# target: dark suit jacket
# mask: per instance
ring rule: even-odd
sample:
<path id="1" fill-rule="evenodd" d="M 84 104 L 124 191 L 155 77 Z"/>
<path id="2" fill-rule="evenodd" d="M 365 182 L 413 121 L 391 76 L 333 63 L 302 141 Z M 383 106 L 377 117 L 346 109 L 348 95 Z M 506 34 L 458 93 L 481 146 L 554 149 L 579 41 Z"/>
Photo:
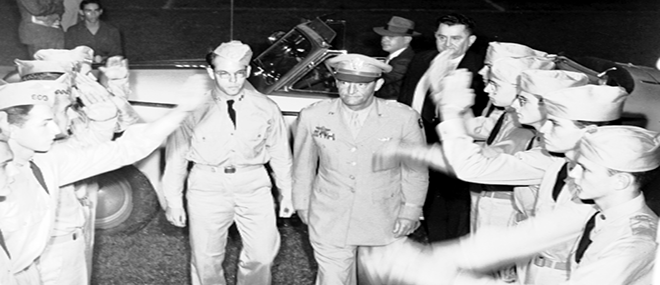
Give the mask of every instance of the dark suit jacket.
<path id="1" fill-rule="evenodd" d="M 461 61 L 457 68 L 465 68 L 473 74 L 471 87 L 476 94 L 475 103 L 472 107 L 474 114 L 478 116 L 486 106 L 489 100 L 488 96 L 484 91 L 484 86 L 483 79 L 478 73 L 484 64 L 486 49 L 480 45 L 475 44 L 470 47 Z M 411 106 L 414 93 L 417 84 L 428 68 L 431 62 L 439 52 L 436 50 L 417 53 L 411 61 L 402 85 L 400 95 L 397 100 L 402 103 Z M 428 143 L 440 142 L 434 127 L 439 123 L 435 111 L 435 107 L 428 93 L 421 114 L 425 127 Z"/>
<path id="2" fill-rule="evenodd" d="M 415 54 L 412 48 L 409 46 L 400 54 L 396 57 L 390 60 L 389 64 L 393 67 L 392 71 L 388 73 L 383 73 L 384 84 L 375 94 L 375 96 L 380 98 L 387 99 L 398 99 L 400 91 L 403 80 L 408 68 L 408 66 Z"/>

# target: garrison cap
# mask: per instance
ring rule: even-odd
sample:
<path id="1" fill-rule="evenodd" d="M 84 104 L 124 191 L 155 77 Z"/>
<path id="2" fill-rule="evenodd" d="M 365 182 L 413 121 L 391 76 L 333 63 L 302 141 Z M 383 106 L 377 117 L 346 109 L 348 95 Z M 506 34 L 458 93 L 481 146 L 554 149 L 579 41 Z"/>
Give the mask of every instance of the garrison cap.
<path id="1" fill-rule="evenodd" d="M 492 65 L 497 61 L 503 58 L 508 58 L 533 57 L 548 57 L 548 53 L 532 49 L 524 45 L 513 43 L 494 42 L 490 42 L 487 51 L 485 59 L 485 63 Z"/>
<path id="2" fill-rule="evenodd" d="M 244 65 L 249 65 L 252 55 L 251 48 L 247 45 L 242 43 L 241 41 L 234 40 L 232 41 L 220 44 L 213 52 L 219 59 L 223 60 L 234 61 Z"/>
<path id="3" fill-rule="evenodd" d="M 507 83 L 505 84 L 500 84 L 500 88 L 510 88 L 503 91 L 497 92 L 499 98 L 497 101 L 512 103 L 517 93 L 518 78 L 523 71 L 531 69 L 541 69 L 548 70 L 554 68 L 554 62 L 550 59 L 546 57 L 530 57 L 512 58 L 502 58 L 492 64 L 490 71 L 490 79 L 498 83 Z"/>
<path id="4" fill-rule="evenodd" d="M 38 60 L 51 61 L 62 61 L 72 63 L 83 63 L 92 64 L 94 56 L 94 51 L 90 47 L 84 46 L 79 46 L 75 48 L 70 50 L 64 49 L 43 49 L 38 51 L 34 54 L 34 58 Z"/>
<path id="5" fill-rule="evenodd" d="M 574 120 L 597 122 L 605 122 L 615 120 L 620 118 L 623 111 L 624 102 L 628 94 L 624 89 L 620 87 L 600 85 L 585 85 L 583 86 L 567 88 L 545 94 L 543 98 L 548 114 L 562 118 Z"/>
<path id="6" fill-rule="evenodd" d="M 519 79 L 518 90 L 523 91 L 538 96 L 542 96 L 548 93 L 566 88 L 588 85 L 588 76 L 585 74 L 577 72 L 558 70 L 536 70 L 525 70 L 520 74 Z"/>
<path id="7" fill-rule="evenodd" d="M 328 65 L 333 68 L 333 73 L 336 79 L 344 81 L 362 83 L 371 82 L 381 77 L 382 72 L 387 73 L 393 70 L 391 66 L 374 58 L 359 54 L 342 54 L 327 60 Z"/>
<path id="8" fill-rule="evenodd" d="M 643 172 L 655 169 L 660 165 L 660 142 L 658 137 L 658 133 L 634 126 L 603 126 L 585 134 L 578 145 L 578 149 L 581 155 L 590 160 L 598 164 L 614 170 L 626 172 Z"/>
<path id="9" fill-rule="evenodd" d="M 63 92 L 68 93 L 66 84 L 51 80 L 32 80 L 30 81 L 26 81 L 14 83 L 10 83 L 0 86 L 0 110 L 15 106 L 44 104 L 52 107 L 55 99 L 55 95 Z"/>
<path id="10" fill-rule="evenodd" d="M 414 31 L 415 25 L 414 21 L 401 17 L 397 16 L 393 16 L 389 21 L 386 26 L 382 27 L 373 27 L 373 31 L 382 36 L 417 36 L 421 35 L 421 33 Z"/>
<path id="11" fill-rule="evenodd" d="M 22 78 L 27 75 L 42 73 L 64 73 L 68 72 L 72 70 L 72 65 L 69 63 L 64 61 L 38 60 L 24 60 L 16 59 L 15 62 L 17 66 L 19 75 Z"/>

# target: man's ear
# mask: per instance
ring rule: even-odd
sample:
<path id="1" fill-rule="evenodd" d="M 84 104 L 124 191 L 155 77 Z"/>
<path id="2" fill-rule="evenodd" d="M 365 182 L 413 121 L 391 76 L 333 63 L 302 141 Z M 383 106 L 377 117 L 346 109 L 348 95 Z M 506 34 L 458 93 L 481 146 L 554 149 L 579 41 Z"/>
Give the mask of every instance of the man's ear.
<path id="1" fill-rule="evenodd" d="M 247 77 L 250 77 L 251 73 L 251 66 L 249 65 L 247 65 L 246 70 L 247 73 Z"/>
<path id="2" fill-rule="evenodd" d="M 628 189 L 629 187 L 633 187 L 635 183 L 635 179 L 633 175 L 629 173 L 623 172 L 616 174 L 615 185 L 616 190 Z"/>
<path id="3" fill-rule="evenodd" d="M 376 80 L 376 84 L 375 87 L 374 92 L 379 90 L 382 86 L 384 83 L 384 79 L 380 78 Z"/>
<path id="4" fill-rule="evenodd" d="M 215 72 L 209 65 L 206 69 L 209 77 L 213 80 L 215 80 Z"/>
<path id="5" fill-rule="evenodd" d="M 412 39 L 412 37 L 410 36 L 405 36 L 404 39 L 405 44 L 408 45 L 411 43 Z"/>
<path id="6" fill-rule="evenodd" d="M 476 41 L 477 37 L 476 35 L 471 35 L 468 37 L 469 45 L 470 46 Z"/>

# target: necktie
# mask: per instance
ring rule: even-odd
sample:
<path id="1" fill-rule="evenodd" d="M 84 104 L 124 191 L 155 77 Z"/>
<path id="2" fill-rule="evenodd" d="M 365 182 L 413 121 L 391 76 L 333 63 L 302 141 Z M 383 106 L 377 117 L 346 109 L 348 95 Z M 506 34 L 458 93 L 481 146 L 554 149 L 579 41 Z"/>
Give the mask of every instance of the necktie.
<path id="1" fill-rule="evenodd" d="M 5 242 L 4 237 L 1 231 L 0 232 L 0 245 L 4 250 L 6 252 L 8 257 L 11 258 L 11 256 L 9 252 Z"/>
<path id="2" fill-rule="evenodd" d="M 234 108 L 233 110 L 233 105 L 235 101 L 233 100 L 228 100 L 227 102 L 228 108 L 228 112 L 229 116 L 232 121 L 234 125 L 235 128 L 236 126 L 236 114 Z"/>
<path id="3" fill-rule="evenodd" d="M 583 235 L 582 236 L 579 242 L 577 250 L 576 249 L 575 260 L 578 264 L 579 263 L 589 245 L 590 245 L 592 241 L 591 242 L 590 234 L 593 229 L 595 225 L 595 219 L 599 212 L 596 212 L 588 221 L 584 229 Z"/>
<path id="4" fill-rule="evenodd" d="M 486 141 L 486 145 L 491 145 L 495 139 L 497 135 L 501 129 L 505 118 L 506 112 L 504 112 L 499 118 L 496 123 L 494 127 Z"/>
<path id="5" fill-rule="evenodd" d="M 568 172 L 568 163 L 565 163 L 557 174 L 556 180 L 553 189 L 552 196 L 554 201 L 557 201 L 557 199 L 562 189 L 565 184 L 565 179 L 567 178 Z"/>
<path id="6" fill-rule="evenodd" d="M 351 132 L 354 138 L 356 138 L 358 135 L 361 127 L 358 114 L 357 112 L 353 112 L 351 115 L 350 121 L 349 123 Z"/>
<path id="7" fill-rule="evenodd" d="M 39 183 L 44 189 L 48 194 L 49 192 L 45 182 L 43 175 L 39 167 L 32 161 L 29 162 L 30 166 L 30 167 L 35 177 Z"/>

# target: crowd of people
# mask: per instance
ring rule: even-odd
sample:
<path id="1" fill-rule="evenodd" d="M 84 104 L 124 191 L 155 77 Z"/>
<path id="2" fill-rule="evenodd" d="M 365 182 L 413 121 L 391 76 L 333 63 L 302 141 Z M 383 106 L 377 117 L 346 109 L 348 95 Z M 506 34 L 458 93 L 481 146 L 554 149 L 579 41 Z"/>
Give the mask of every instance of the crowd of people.
<path id="1" fill-rule="evenodd" d="M 409 45 L 418 32 L 413 21 L 395 15 L 385 26 L 374 28 L 388 57 L 384 60 L 358 54 L 344 54 L 328 59 L 340 97 L 320 101 L 302 109 L 293 127 L 292 143 L 278 104 L 248 85 L 252 49 L 239 41 L 224 42 L 206 56 L 208 76 L 193 76 L 181 87 L 181 102 L 169 113 L 154 122 L 143 124 L 128 103 L 128 70 L 116 29 L 98 20 L 103 11 L 99 1 L 83 0 L 80 5 L 83 22 L 70 26 L 65 37 L 55 36 L 58 47 L 25 41 L 34 60 L 16 60 L 20 81 L 0 85 L 0 197 L 0 284 L 88 284 L 90 270 L 86 258 L 94 239 L 89 199 L 94 184 L 84 179 L 138 161 L 166 141 L 166 160 L 163 182 L 167 221 L 178 227 L 190 227 L 191 284 L 226 284 L 223 266 L 228 228 L 235 223 L 243 244 L 238 265 L 237 284 L 271 284 L 271 269 L 281 243 L 275 218 L 296 215 L 309 227 L 309 239 L 318 268 L 315 284 L 652 284 L 658 217 L 645 203 L 643 191 L 660 167 L 660 134 L 620 123 L 627 92 L 622 87 L 599 84 L 581 73 L 555 69 L 556 56 L 517 43 L 491 42 L 483 48 L 476 47 L 475 21 L 461 14 L 448 14 L 437 19 L 436 50 L 416 52 Z M 37 13 L 27 4 L 21 6 L 29 24 L 56 29 L 62 7 Z M 419 244 L 406 238 L 422 225 L 429 244 Z M 98 79 L 90 73 L 92 62 L 105 62 Z M 34 22 L 55 20 L 46 26 Z"/>

